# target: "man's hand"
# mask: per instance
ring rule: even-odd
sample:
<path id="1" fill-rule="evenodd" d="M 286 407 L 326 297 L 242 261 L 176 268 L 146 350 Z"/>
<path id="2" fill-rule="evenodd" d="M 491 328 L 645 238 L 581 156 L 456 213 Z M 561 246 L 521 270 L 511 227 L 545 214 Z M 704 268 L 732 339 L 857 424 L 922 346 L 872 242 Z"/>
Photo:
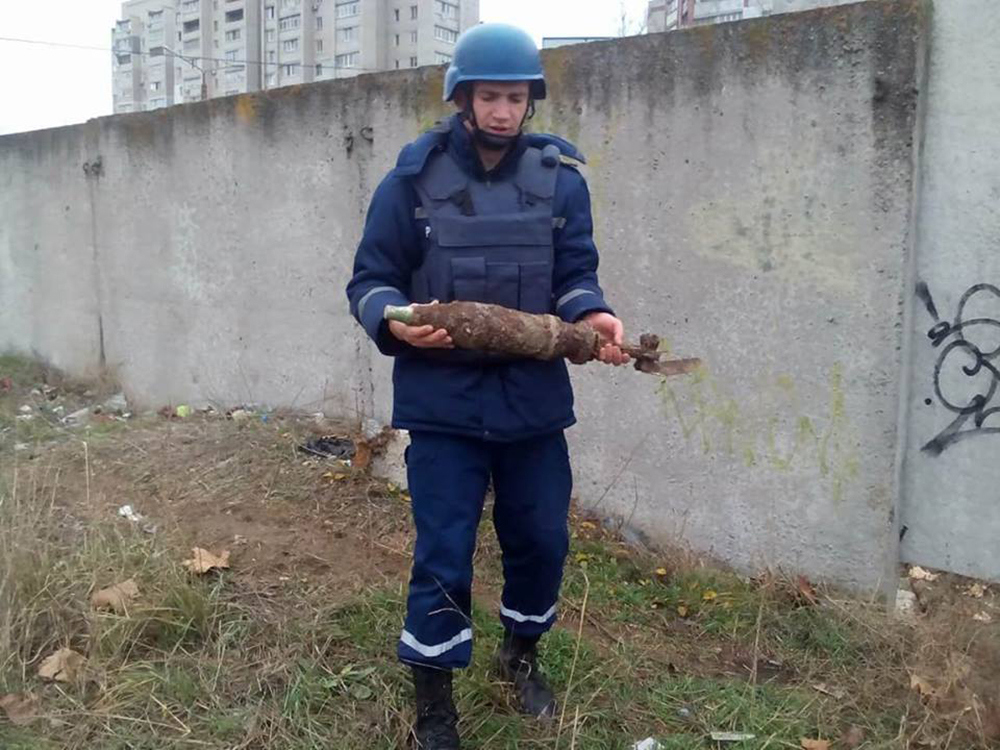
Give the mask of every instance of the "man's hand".
<path id="1" fill-rule="evenodd" d="M 584 316 L 582 320 L 590 324 L 601 337 L 602 345 L 598 357 L 600 361 L 617 366 L 628 363 L 631 358 L 620 349 L 624 339 L 624 328 L 622 322 L 612 315 L 605 312 L 595 312 Z"/>
<path id="2" fill-rule="evenodd" d="M 389 330 L 396 338 L 416 348 L 441 349 L 453 349 L 454 345 L 450 336 L 445 329 L 435 329 L 432 325 L 416 326 L 410 326 L 398 321 L 389 321 Z"/>

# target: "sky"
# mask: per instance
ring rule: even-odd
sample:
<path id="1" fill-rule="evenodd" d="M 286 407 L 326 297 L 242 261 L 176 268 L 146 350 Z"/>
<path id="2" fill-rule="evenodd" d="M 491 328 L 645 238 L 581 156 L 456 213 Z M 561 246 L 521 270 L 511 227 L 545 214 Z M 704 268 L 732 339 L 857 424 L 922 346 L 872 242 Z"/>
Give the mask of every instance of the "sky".
<path id="1" fill-rule="evenodd" d="M 111 114 L 111 52 L 28 44 L 0 39 L 0 135 L 84 122 L 91 118 Z M 0 0 L 0 37 L 26 39 L 109 49 L 112 25 L 120 16 L 121 0 Z M 512 23 L 526 29 L 540 45 L 543 36 L 615 36 L 620 28 L 623 7 L 632 22 L 638 24 L 644 16 L 648 0 L 480 0 L 480 20 Z"/>

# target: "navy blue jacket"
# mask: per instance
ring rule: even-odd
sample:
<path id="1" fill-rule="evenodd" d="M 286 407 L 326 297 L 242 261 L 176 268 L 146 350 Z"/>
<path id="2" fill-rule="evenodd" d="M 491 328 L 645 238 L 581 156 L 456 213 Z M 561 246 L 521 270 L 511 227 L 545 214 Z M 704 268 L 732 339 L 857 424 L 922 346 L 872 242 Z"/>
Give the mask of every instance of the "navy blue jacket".
<path id="1" fill-rule="evenodd" d="M 574 423 L 573 395 L 565 362 L 522 360 L 498 364 L 457 364 L 426 358 L 419 350 L 394 338 L 382 316 L 386 305 L 408 305 L 412 273 L 422 262 L 422 241 L 427 221 L 414 216 L 420 203 L 411 180 L 420 173 L 432 149 L 443 145 L 470 176 L 483 181 L 487 177 L 471 138 L 458 116 L 452 117 L 448 133 L 428 133 L 402 150 L 396 166 L 375 189 L 347 291 L 351 311 L 384 355 L 395 356 L 393 426 L 400 429 L 446 432 L 489 440 L 514 441 L 563 429 Z M 570 323 L 595 310 L 610 312 L 597 279 L 598 253 L 592 237 L 593 227 L 589 192 L 583 176 L 573 167 L 563 164 L 558 174 L 552 215 L 565 221 L 554 228 L 553 312 Z M 555 143 L 566 157 L 584 161 L 573 145 L 554 136 L 525 133 L 489 175 L 494 180 L 512 172 L 525 148 Z"/>

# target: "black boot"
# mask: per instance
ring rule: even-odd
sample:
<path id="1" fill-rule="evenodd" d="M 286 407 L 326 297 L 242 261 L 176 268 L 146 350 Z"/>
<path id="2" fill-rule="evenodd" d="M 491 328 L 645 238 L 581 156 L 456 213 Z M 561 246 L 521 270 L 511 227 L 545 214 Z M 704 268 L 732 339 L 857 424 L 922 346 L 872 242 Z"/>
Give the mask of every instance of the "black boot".
<path id="1" fill-rule="evenodd" d="M 497 667 L 501 680 L 512 683 L 519 710 L 523 713 L 542 719 L 550 719 L 555 717 L 557 708 L 555 698 L 537 664 L 537 647 L 538 637 L 524 637 L 515 635 L 507 631 L 497 659 Z"/>
<path id="2" fill-rule="evenodd" d="M 452 696 L 452 674 L 450 670 L 441 670 L 413 665 L 412 669 L 416 700 L 416 722 L 414 732 L 416 739 L 416 748 L 420 750 L 460 750 L 460 742 L 456 727 L 458 717 Z"/>

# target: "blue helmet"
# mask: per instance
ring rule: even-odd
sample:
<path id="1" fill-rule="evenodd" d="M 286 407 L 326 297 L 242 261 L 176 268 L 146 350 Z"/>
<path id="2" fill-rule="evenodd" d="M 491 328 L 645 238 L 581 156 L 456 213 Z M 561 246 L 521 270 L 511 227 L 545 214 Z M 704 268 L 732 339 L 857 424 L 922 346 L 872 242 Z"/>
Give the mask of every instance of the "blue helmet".
<path id="1" fill-rule="evenodd" d="M 530 81 L 532 99 L 542 100 L 546 98 L 546 85 L 539 52 L 532 38 L 524 31 L 514 26 L 500 23 L 488 23 L 475 26 L 463 33 L 456 44 L 452 61 L 446 73 L 444 87 L 444 101 L 451 101 L 460 83 L 475 81 Z"/>

